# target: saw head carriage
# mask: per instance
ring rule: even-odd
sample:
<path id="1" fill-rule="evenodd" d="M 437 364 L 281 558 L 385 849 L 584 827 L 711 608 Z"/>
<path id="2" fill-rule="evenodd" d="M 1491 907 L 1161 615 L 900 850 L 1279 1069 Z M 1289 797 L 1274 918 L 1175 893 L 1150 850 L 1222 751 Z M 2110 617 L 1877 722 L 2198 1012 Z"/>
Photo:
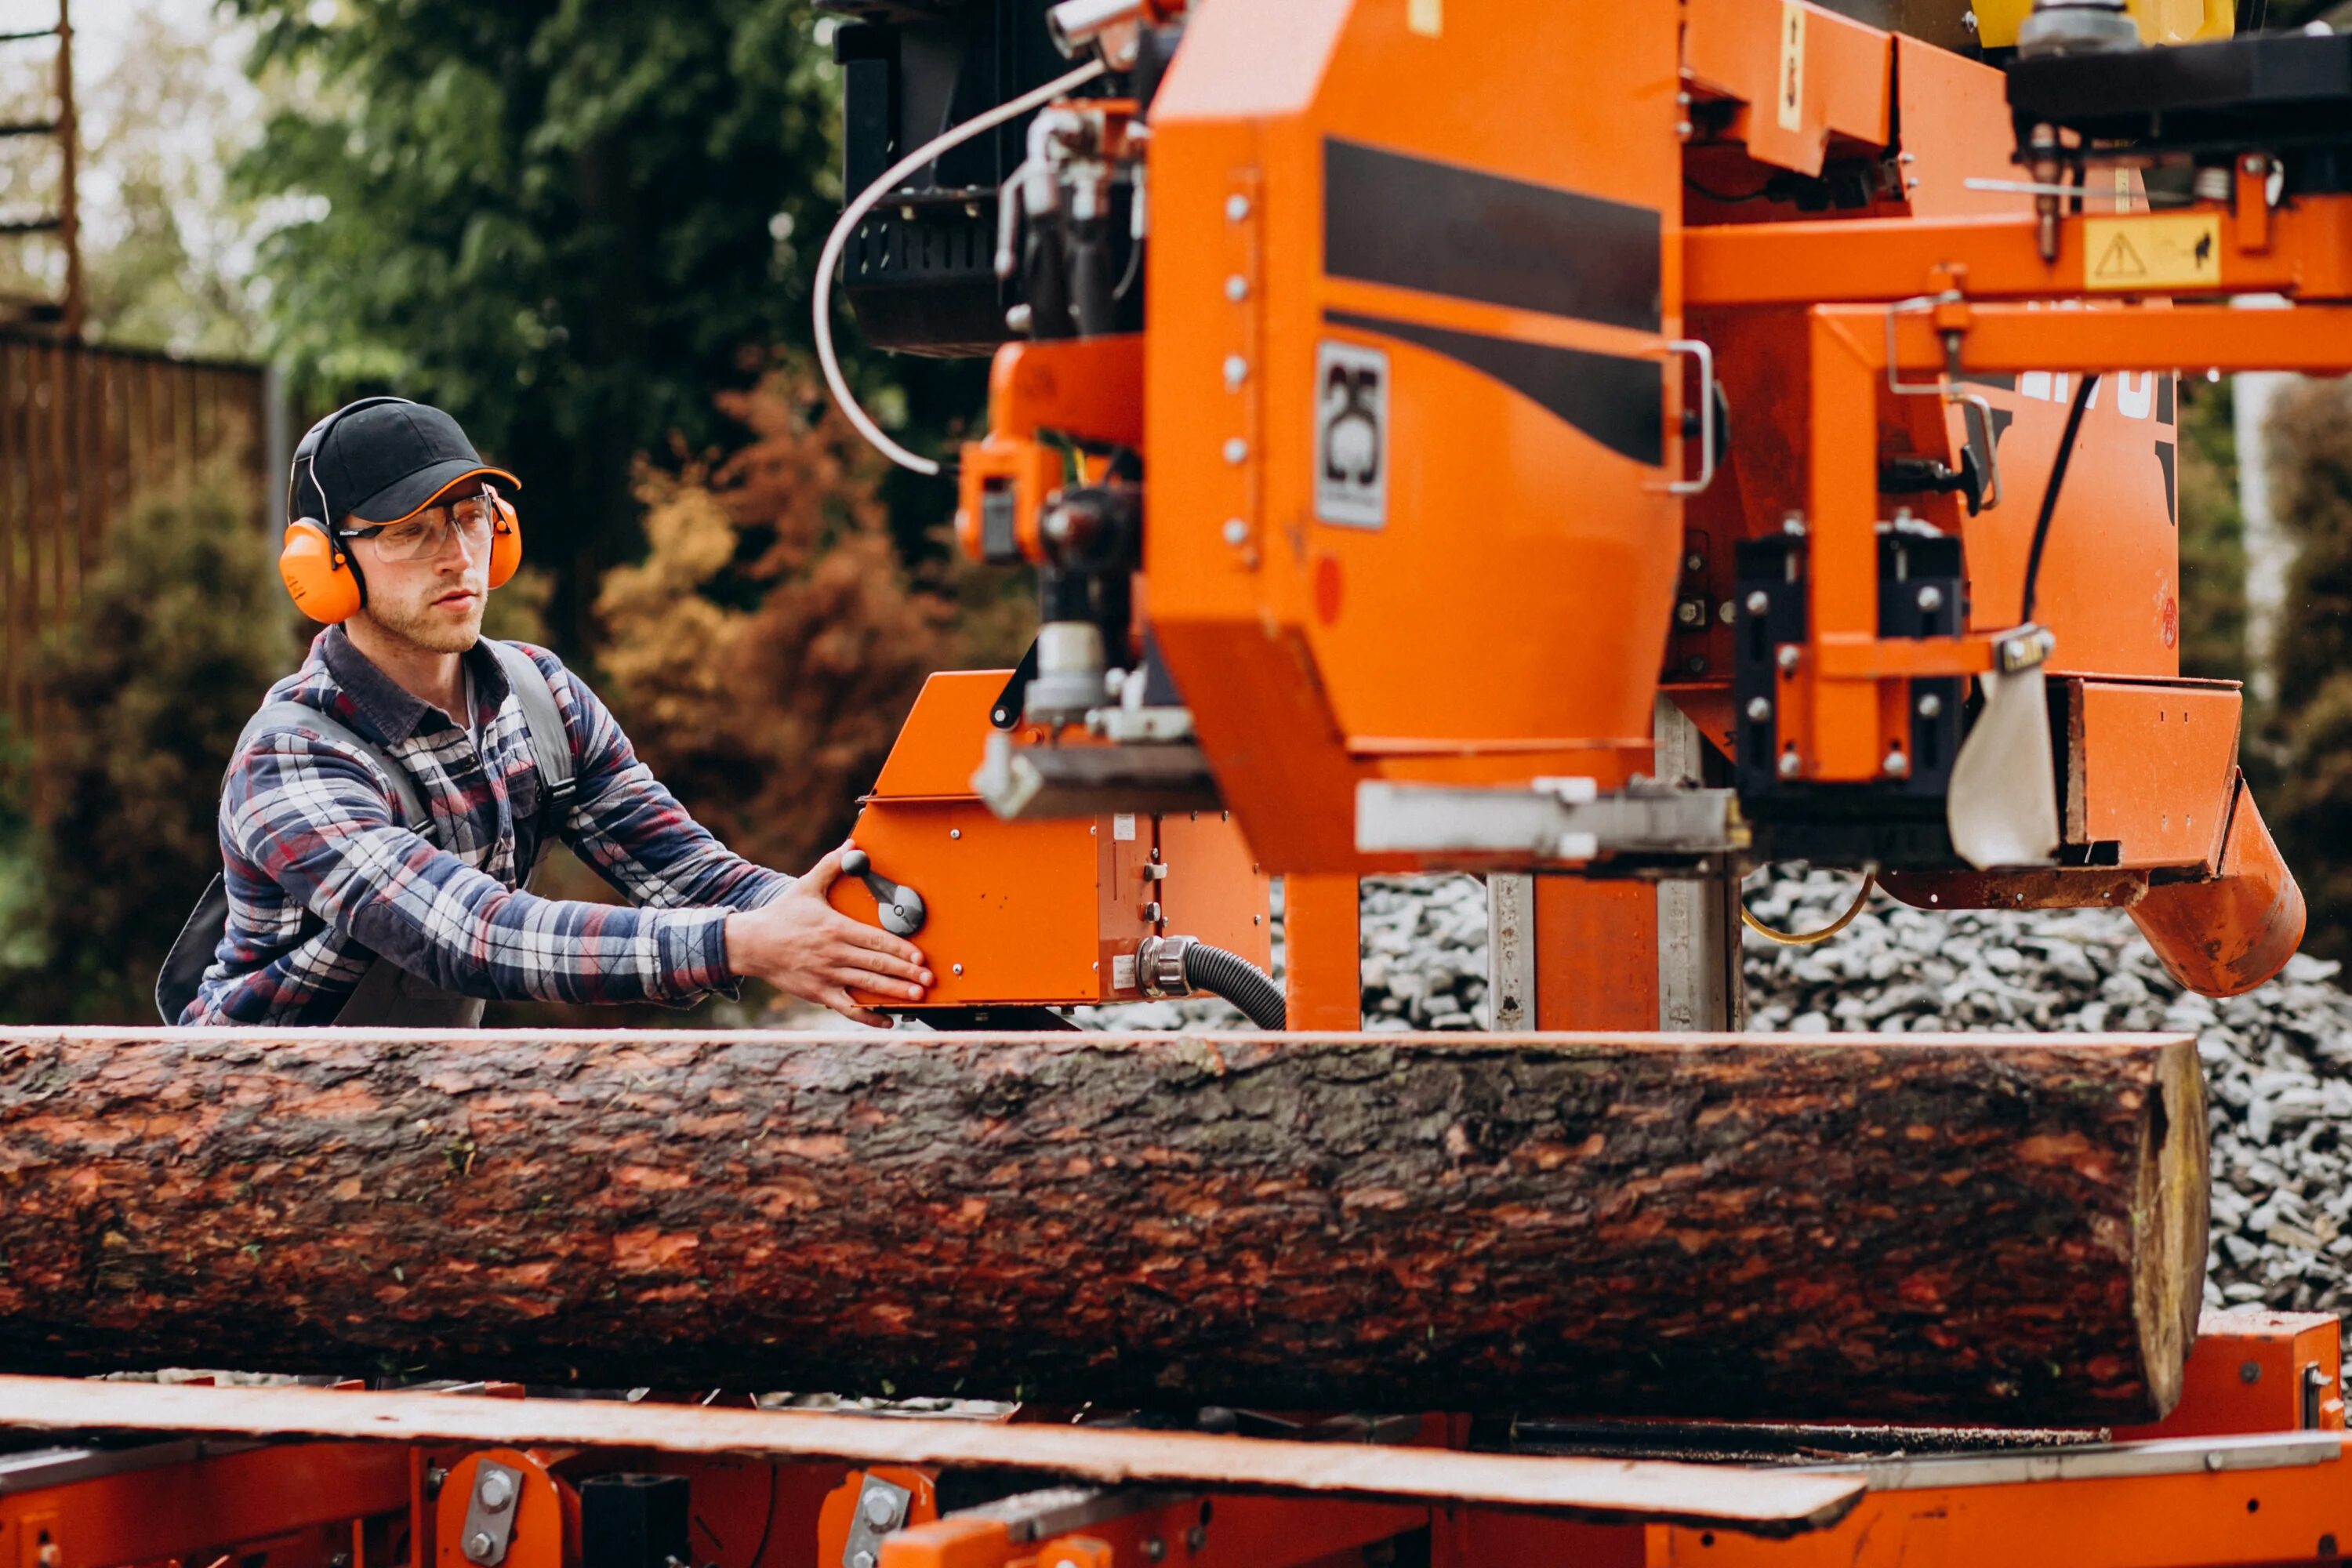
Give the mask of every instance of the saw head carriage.
<path id="1" fill-rule="evenodd" d="M 926 30 L 950 11 L 998 41 L 1029 28 L 1068 51 L 991 66 L 1003 92 L 1094 66 L 1026 121 L 994 130 L 996 185 L 908 183 L 868 243 L 904 249 L 952 188 L 971 237 L 989 230 L 991 320 L 961 273 L 957 326 L 926 336 L 848 268 L 851 300 L 891 347 L 962 353 L 994 342 L 988 431 L 960 452 L 955 538 L 970 556 L 1037 570 L 1040 636 L 993 705 L 974 792 L 1006 819 L 1227 810 L 1265 871 L 1304 877 L 1451 868 L 1605 879 L 1717 879 L 1787 858 L 1864 869 L 1922 905 L 2127 907 L 2189 985 L 2228 994 L 2274 973 L 2301 939 L 2302 903 L 2237 770 L 2238 689 L 2179 675 L 2179 375 L 2352 363 L 2352 205 L 2337 173 L 2352 127 L 2352 45 L 2337 37 L 2263 37 L 2141 48 L 2008 17 L 2009 72 L 1819 5 L 1714 0 L 1635 7 L 1322 4 L 1282 8 L 1076 0 L 1058 6 L 872 7 L 850 56 L 892 57 L 895 75 L 850 75 L 850 157 L 923 91 Z M 2284 292 L 2289 312 L 2230 311 L 2232 297 Z"/>

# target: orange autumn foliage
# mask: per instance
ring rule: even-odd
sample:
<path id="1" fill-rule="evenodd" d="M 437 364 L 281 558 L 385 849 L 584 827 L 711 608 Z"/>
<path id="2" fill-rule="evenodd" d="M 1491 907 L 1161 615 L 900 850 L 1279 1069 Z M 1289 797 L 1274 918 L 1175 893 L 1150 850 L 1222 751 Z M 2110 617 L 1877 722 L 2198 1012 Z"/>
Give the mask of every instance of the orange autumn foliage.
<path id="1" fill-rule="evenodd" d="M 707 826 L 740 854 L 780 869 L 800 871 L 845 834 L 924 678 L 933 670 L 1017 655 L 1024 635 L 1005 624 L 1002 593 L 953 574 L 911 572 L 895 546 L 879 491 L 883 462 L 846 426 L 805 360 L 784 358 L 750 392 L 722 395 L 719 406 L 751 429 L 752 442 L 719 463 L 689 462 L 674 474 L 642 466 L 637 481 L 650 548 L 643 562 L 607 573 L 596 605 L 605 631 L 604 690 L 646 763 Z"/>

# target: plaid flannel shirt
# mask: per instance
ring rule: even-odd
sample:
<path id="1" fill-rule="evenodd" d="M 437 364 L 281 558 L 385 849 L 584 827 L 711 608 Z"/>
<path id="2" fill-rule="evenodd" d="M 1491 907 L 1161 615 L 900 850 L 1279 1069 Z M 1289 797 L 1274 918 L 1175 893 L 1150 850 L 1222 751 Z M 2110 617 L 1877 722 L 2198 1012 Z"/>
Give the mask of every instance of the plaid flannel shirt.
<path id="1" fill-rule="evenodd" d="M 330 1024 L 378 954 L 446 990 L 489 999 L 688 1004 L 713 992 L 734 995 L 738 982 L 726 964 L 723 922 L 730 910 L 758 907 L 793 882 L 729 852 L 651 775 L 604 705 L 549 651 L 520 644 L 550 679 L 573 753 L 577 794 L 557 831 L 583 861 L 639 909 L 547 900 L 519 889 L 538 858 L 539 781 L 523 710 L 496 658 L 480 646 L 465 655 L 481 745 L 440 710 L 400 688 L 333 626 L 315 639 L 302 667 L 268 693 L 320 710 L 375 743 L 409 771 L 432 820 L 407 824 L 390 782 L 360 752 L 296 728 L 267 731 L 233 762 L 218 813 L 230 916 L 218 951 L 183 1025 Z"/>

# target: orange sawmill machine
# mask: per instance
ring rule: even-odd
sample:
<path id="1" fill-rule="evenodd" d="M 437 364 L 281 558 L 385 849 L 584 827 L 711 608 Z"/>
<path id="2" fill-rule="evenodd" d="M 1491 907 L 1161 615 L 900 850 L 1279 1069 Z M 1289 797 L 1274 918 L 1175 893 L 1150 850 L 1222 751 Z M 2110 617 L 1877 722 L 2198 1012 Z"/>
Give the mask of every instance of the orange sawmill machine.
<path id="1" fill-rule="evenodd" d="M 1053 1026 L 1066 1007 L 1215 991 L 1274 1027 L 1359 1027 L 1359 879 L 1444 869 L 1487 879 L 1495 1030 L 1738 1029 L 1742 872 L 1800 858 L 1925 908 L 2120 908 L 2183 985 L 2229 996 L 2276 974 L 2302 938 L 2304 905 L 2238 770 L 2239 689 L 2179 675 L 2179 380 L 2245 369 L 2352 370 L 2352 38 L 2236 36 L 2220 0 L 828 0 L 845 89 L 845 208 L 820 264 L 819 353 L 846 413 L 894 461 L 955 480 L 960 547 L 1038 574 L 1040 634 L 1018 670 L 935 676 L 865 804 L 842 908 L 919 938 L 940 979 L 919 1016 L 936 1026 Z M 861 1415 L 746 1408 L 746 1396 L 551 1397 L 495 1384 L 403 1392 L 0 1380 L 0 1568 L 1108 1568 L 1110 1564 L 2086 1565 L 2138 1568 L 2340 1562 L 2352 1525 L 2337 1323 L 2325 1316 L 2210 1312 L 2161 1424 L 2087 1434 L 1549 1422 L 1230 1412 L 1223 1432 L 1170 1434 L 1101 1414 L 894 1404 Z M 993 357 L 987 431 L 947 460 L 908 450 L 856 407 L 830 337 L 835 291 L 883 348 Z M 1274 878 L 1284 885 L 1285 983 L 1268 981 Z"/>

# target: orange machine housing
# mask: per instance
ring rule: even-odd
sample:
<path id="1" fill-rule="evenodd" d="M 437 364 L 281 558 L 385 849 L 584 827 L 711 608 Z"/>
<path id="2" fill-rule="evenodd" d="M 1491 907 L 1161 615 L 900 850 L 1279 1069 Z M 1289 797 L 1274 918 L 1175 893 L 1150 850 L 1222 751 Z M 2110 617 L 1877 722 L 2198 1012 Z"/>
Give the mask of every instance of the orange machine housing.
<path id="1" fill-rule="evenodd" d="M 971 778 L 982 763 L 992 705 L 1011 671 L 944 672 L 929 677 L 860 812 L 853 835 L 880 875 L 912 885 L 926 901 L 927 923 L 914 938 L 938 978 L 923 1006 L 1079 1005 L 1139 999 L 1131 960 L 1139 941 L 1154 934 L 1192 936 L 1265 966 L 1270 963 L 1270 881 L 1225 812 L 1129 814 L 1009 823 L 999 820 L 971 792 Z M 877 921 L 876 900 L 858 881 L 844 877 L 831 893 L 835 908 L 869 923 Z M 873 1005 L 905 1010 L 898 998 L 877 998 Z"/>

